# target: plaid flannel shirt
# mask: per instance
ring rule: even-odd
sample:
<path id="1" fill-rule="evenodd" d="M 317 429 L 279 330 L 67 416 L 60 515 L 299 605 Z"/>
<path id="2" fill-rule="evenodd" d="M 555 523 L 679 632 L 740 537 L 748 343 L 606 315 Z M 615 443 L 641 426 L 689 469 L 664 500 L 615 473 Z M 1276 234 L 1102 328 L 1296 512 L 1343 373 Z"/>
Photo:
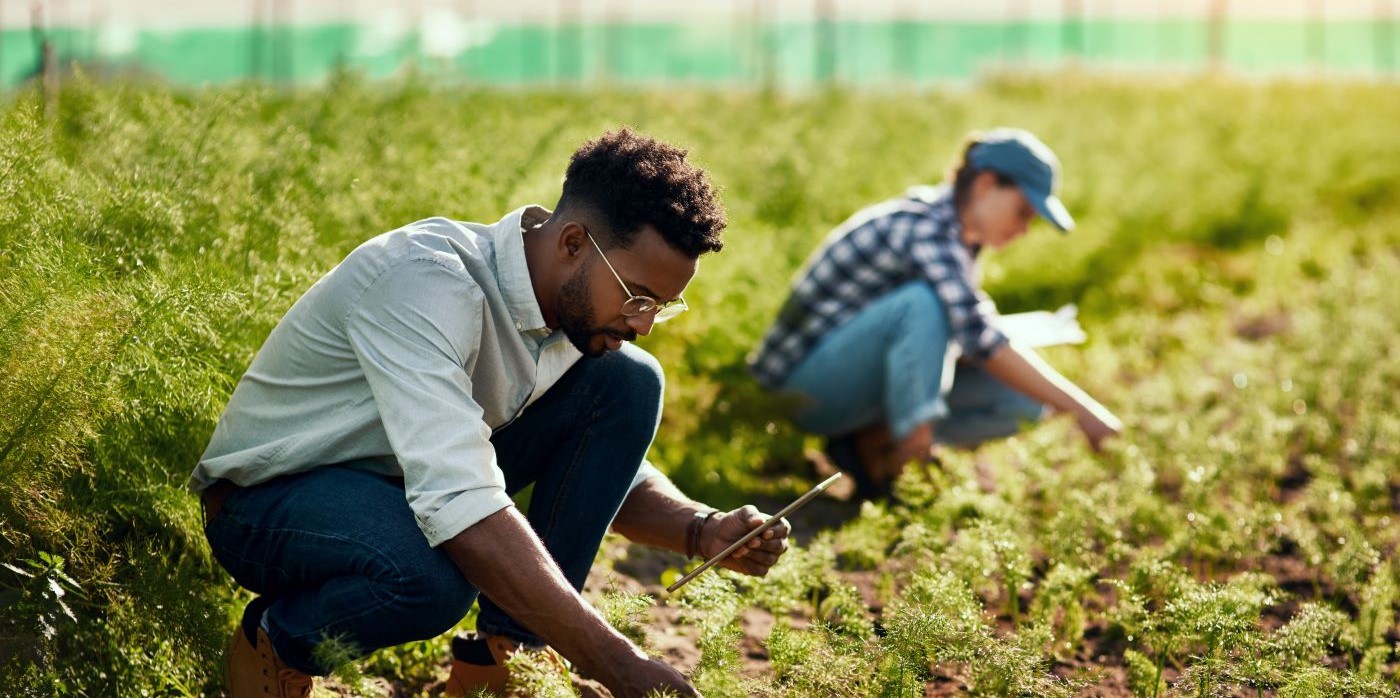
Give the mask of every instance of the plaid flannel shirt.
<path id="1" fill-rule="evenodd" d="M 771 389 L 781 388 L 791 372 L 826 333 L 846 322 L 872 301 L 910 280 L 927 280 L 943 304 L 955 344 L 967 359 L 980 363 L 1008 340 L 995 326 L 996 310 L 994 303 L 978 286 L 974 261 L 980 249 L 967 247 L 961 240 L 962 228 L 953 205 L 951 187 L 916 187 L 902 197 L 865 208 L 834 230 L 800 270 L 790 295 L 757 351 L 749 358 L 750 370 L 761 385 Z"/>

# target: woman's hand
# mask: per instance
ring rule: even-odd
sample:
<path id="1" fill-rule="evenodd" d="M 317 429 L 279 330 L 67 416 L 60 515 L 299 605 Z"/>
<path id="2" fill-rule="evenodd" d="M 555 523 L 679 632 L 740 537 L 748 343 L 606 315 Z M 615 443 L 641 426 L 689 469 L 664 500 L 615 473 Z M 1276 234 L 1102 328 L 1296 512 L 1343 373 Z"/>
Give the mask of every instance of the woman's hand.
<path id="1" fill-rule="evenodd" d="M 1073 414 L 1092 448 L 1096 451 L 1100 450 L 1104 441 L 1121 433 L 1124 425 L 1115 415 L 1083 390 L 1060 374 L 1032 350 L 1009 341 L 996 350 L 982 366 L 993 376 L 1025 395 L 1059 412 Z"/>
<path id="2" fill-rule="evenodd" d="M 720 566 L 752 576 L 765 576 L 767 572 L 787 550 L 787 540 L 791 532 L 791 526 L 785 518 L 753 539 L 719 563 Z M 769 517 L 750 504 L 730 512 L 717 514 L 705 523 L 700 533 L 700 554 L 706 559 L 721 552 L 736 541 L 765 522 Z"/>
<path id="3" fill-rule="evenodd" d="M 1121 421 L 1107 409 L 1099 405 L 1094 407 L 1078 410 L 1076 417 L 1078 426 L 1089 442 L 1092 449 L 1097 452 L 1101 450 L 1103 442 L 1108 439 L 1117 436 L 1122 432 L 1124 427 Z"/>

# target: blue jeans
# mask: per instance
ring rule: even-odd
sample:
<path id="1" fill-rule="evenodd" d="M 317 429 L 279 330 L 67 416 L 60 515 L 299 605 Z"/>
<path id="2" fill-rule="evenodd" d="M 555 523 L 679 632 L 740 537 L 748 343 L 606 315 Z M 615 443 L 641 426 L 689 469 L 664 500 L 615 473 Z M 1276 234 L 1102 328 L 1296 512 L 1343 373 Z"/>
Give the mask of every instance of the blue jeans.
<path id="1" fill-rule="evenodd" d="M 943 305 L 931 287 L 923 281 L 910 281 L 875 300 L 850 319 L 824 336 L 789 376 L 784 388 L 797 405 L 793 420 L 804 431 L 829 436 L 844 435 L 875 424 L 887 423 L 897 440 L 922 423 L 933 422 L 936 441 L 966 447 L 1017 433 L 1023 424 L 1041 419 L 1045 407 L 972 365 L 956 362 L 957 352 L 950 349 L 951 334 Z"/>
<path id="2" fill-rule="evenodd" d="M 215 557 L 240 585 L 260 595 L 253 608 L 266 610 L 267 633 L 278 656 L 294 669 L 321 675 L 331 670 L 314 659 L 314 648 L 326 638 L 338 638 L 361 653 L 438 635 L 454 627 L 468 612 L 479 593 L 443 551 L 430 547 L 405 499 L 402 481 L 357 469 L 353 461 L 276 479 L 232 493 L 205 531 Z M 630 344 L 621 351 L 579 362 L 514 422 L 494 433 L 492 440 L 511 495 L 534 483 L 527 519 L 574 588 L 581 590 L 604 535 L 626 496 L 660 419 L 663 375 L 654 358 Z M 477 630 L 531 645 L 542 644 L 537 635 L 508 616 L 488 598 L 482 597 Z"/>

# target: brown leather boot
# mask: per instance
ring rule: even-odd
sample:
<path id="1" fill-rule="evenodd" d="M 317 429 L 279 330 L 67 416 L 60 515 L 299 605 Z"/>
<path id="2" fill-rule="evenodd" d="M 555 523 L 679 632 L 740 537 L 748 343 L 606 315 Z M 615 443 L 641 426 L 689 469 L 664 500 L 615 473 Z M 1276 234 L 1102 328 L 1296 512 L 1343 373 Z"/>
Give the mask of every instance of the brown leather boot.
<path id="1" fill-rule="evenodd" d="M 226 654 L 226 676 L 229 698 L 309 698 L 314 683 L 312 677 L 286 665 L 276 656 L 265 632 L 259 627 L 256 632 L 256 647 L 250 642 L 243 628 L 239 627 L 235 631 Z"/>
<path id="2" fill-rule="evenodd" d="M 483 688 L 492 695 L 505 696 L 511 675 L 506 663 L 516 652 L 521 651 L 521 646 L 503 636 L 483 636 L 496 663 L 491 665 L 479 665 L 455 659 L 451 662 L 450 673 L 444 688 L 444 696 L 451 698 L 462 698 L 472 695 Z M 567 677 L 568 669 L 564 659 L 553 650 L 546 648 L 549 659 L 562 675 Z"/>

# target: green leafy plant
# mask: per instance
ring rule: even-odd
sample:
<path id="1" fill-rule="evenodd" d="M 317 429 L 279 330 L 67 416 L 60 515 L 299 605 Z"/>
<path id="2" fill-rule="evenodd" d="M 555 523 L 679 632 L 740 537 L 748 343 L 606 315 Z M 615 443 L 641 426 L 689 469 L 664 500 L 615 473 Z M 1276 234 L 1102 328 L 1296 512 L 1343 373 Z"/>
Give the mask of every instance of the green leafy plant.
<path id="1" fill-rule="evenodd" d="M 182 92 L 157 84 L 67 81 L 51 117 L 37 89 L 11 92 L 0 116 L 0 509 L 1 683 L 39 695 L 216 694 L 215 664 L 245 598 L 208 555 L 198 502 L 182 487 L 235 383 L 278 318 L 318 278 L 365 238 L 432 214 L 487 222 L 526 202 L 551 203 L 570 151 L 606 127 L 625 122 L 684 145 L 724 188 L 731 224 L 726 252 L 708 260 L 685 294 L 696 309 L 640 342 L 668 369 L 665 417 L 650 457 L 688 492 L 718 507 L 793 496 L 810 484 L 802 450 L 817 445 L 783 418 L 782 402 L 751 382 L 743 361 L 781 305 L 792 274 L 828 231 L 862 206 L 939 177 L 965 131 L 1000 122 L 1026 125 L 1054 146 L 1065 166 L 1064 198 L 1082 225 L 1070 239 L 1037 232 L 982 260 L 986 287 L 1004 312 L 1078 302 L 1090 342 L 1044 350 L 1046 358 L 1125 417 L 1129 431 L 1099 455 L 1087 452 L 1069 420 L 1056 418 L 973 452 L 944 449 L 939 463 L 910 466 L 896 483 L 897 502 L 868 505 L 847 525 L 822 518 L 763 580 L 708 572 L 678 602 L 701 653 L 694 679 L 710 696 L 923 695 L 935 681 L 984 695 L 1060 695 L 1087 681 L 1075 667 L 1122 664 L 1136 694 L 1394 695 L 1395 549 L 1394 463 L 1400 462 L 1400 362 L 1395 355 L 1400 197 L 1399 94 L 1392 85 L 1338 81 L 1266 83 L 1180 76 L 1149 81 L 1077 74 L 994 77 L 965 90 L 893 95 L 848 91 L 782 95 L 684 89 L 505 93 L 412 75 L 385 83 L 339 73 L 320 88 L 278 91 L 251 84 Z M 443 638 L 377 652 L 360 667 L 413 693 L 437 680 L 448 652 Z M 642 596 L 604 594 L 603 612 L 632 638 L 657 637 Z M 765 613 L 774 617 L 766 639 L 753 630 Z"/>

